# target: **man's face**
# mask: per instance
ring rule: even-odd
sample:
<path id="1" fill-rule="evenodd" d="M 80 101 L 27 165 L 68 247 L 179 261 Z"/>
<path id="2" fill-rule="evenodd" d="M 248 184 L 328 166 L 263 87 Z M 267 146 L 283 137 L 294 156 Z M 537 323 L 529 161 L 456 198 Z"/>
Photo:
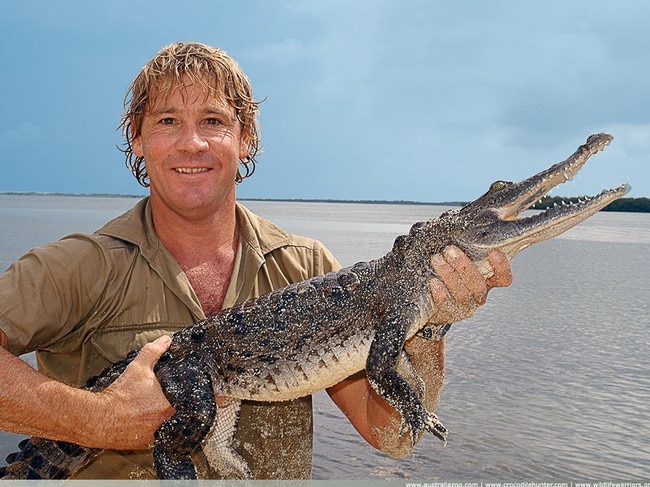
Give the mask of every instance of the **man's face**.
<path id="1" fill-rule="evenodd" d="M 144 157 L 151 184 L 152 206 L 162 208 L 190 218 L 201 218 L 219 211 L 227 201 L 235 201 L 235 181 L 239 159 L 248 156 L 248 141 L 241 138 L 241 125 L 237 120 L 234 109 L 223 97 L 210 94 L 202 87 L 188 82 L 172 90 L 168 97 L 157 97 L 144 114 L 140 133 L 131 143 L 137 157 Z"/>

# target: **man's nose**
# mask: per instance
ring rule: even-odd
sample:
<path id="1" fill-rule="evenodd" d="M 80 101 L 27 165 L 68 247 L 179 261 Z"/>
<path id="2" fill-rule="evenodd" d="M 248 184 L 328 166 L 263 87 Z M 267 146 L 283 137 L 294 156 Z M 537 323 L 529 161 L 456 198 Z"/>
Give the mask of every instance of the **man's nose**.
<path id="1" fill-rule="evenodd" d="M 193 124 L 184 124 L 179 134 L 176 144 L 177 150 L 193 153 L 204 151 L 208 149 L 208 143 L 206 137 L 203 136 L 199 128 Z"/>

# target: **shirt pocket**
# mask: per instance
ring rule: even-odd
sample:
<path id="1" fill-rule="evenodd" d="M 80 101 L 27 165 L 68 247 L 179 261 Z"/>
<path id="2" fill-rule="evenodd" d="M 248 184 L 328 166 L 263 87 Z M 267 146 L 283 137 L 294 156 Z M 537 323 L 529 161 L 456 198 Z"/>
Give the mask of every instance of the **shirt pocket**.
<path id="1" fill-rule="evenodd" d="M 144 345 L 153 341 L 163 335 L 170 335 L 186 327 L 186 324 L 160 324 L 152 325 L 148 325 L 114 328 L 107 328 L 99 330 L 91 337 L 90 341 L 96 353 L 108 362 L 112 364 L 121 360 L 131 351 L 141 349 Z"/>

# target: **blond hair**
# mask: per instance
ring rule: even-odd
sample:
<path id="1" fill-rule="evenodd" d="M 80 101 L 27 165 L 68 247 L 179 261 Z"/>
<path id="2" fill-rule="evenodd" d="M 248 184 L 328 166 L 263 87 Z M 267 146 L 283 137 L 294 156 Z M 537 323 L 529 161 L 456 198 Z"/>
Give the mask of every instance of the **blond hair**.
<path id="1" fill-rule="evenodd" d="M 239 161 L 243 168 L 243 174 L 239 170 L 236 179 L 237 183 L 252 175 L 255 169 L 256 157 L 260 149 L 259 124 L 257 118 L 260 102 L 254 100 L 250 82 L 235 60 L 224 51 L 204 44 L 178 42 L 163 48 L 144 66 L 128 88 L 124 102 L 125 111 L 120 124 L 125 140 L 125 149 L 126 163 L 140 184 L 145 187 L 150 186 L 144 158 L 135 156 L 131 142 L 140 135 L 144 113 L 156 97 L 167 97 L 175 87 L 182 85 L 185 78 L 205 88 L 208 93 L 224 96 L 227 102 L 234 107 L 237 119 L 242 125 L 241 136 L 250 139 L 248 157 Z"/>

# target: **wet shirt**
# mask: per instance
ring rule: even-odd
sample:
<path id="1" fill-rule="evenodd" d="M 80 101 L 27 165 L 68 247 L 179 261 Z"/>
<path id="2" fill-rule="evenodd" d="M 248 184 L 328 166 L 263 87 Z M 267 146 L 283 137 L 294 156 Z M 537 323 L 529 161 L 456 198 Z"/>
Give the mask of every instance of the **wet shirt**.
<path id="1" fill-rule="evenodd" d="M 9 350 L 16 355 L 35 351 L 39 370 L 48 376 L 72 385 L 83 386 L 87 379 L 132 351 L 164 334 L 170 334 L 205 318 L 201 305 L 182 269 L 163 245 L 154 230 L 149 200 L 145 198 L 124 214 L 109 222 L 92 235 L 74 234 L 31 251 L 14 263 L 0 278 L 0 327 L 8 337 Z M 236 210 L 240 235 L 238 252 L 224 303 L 226 308 L 286 285 L 340 268 L 334 256 L 318 241 L 290 234 L 238 204 Z M 248 461 L 255 478 L 309 478 L 311 474 L 312 448 L 312 413 L 311 396 L 284 403 L 266 403 L 244 402 L 235 442 L 236 449 Z M 154 475 L 151 451 L 104 451 L 76 478 L 150 478 Z M 200 453 L 194 459 L 203 475 L 213 476 Z"/>

